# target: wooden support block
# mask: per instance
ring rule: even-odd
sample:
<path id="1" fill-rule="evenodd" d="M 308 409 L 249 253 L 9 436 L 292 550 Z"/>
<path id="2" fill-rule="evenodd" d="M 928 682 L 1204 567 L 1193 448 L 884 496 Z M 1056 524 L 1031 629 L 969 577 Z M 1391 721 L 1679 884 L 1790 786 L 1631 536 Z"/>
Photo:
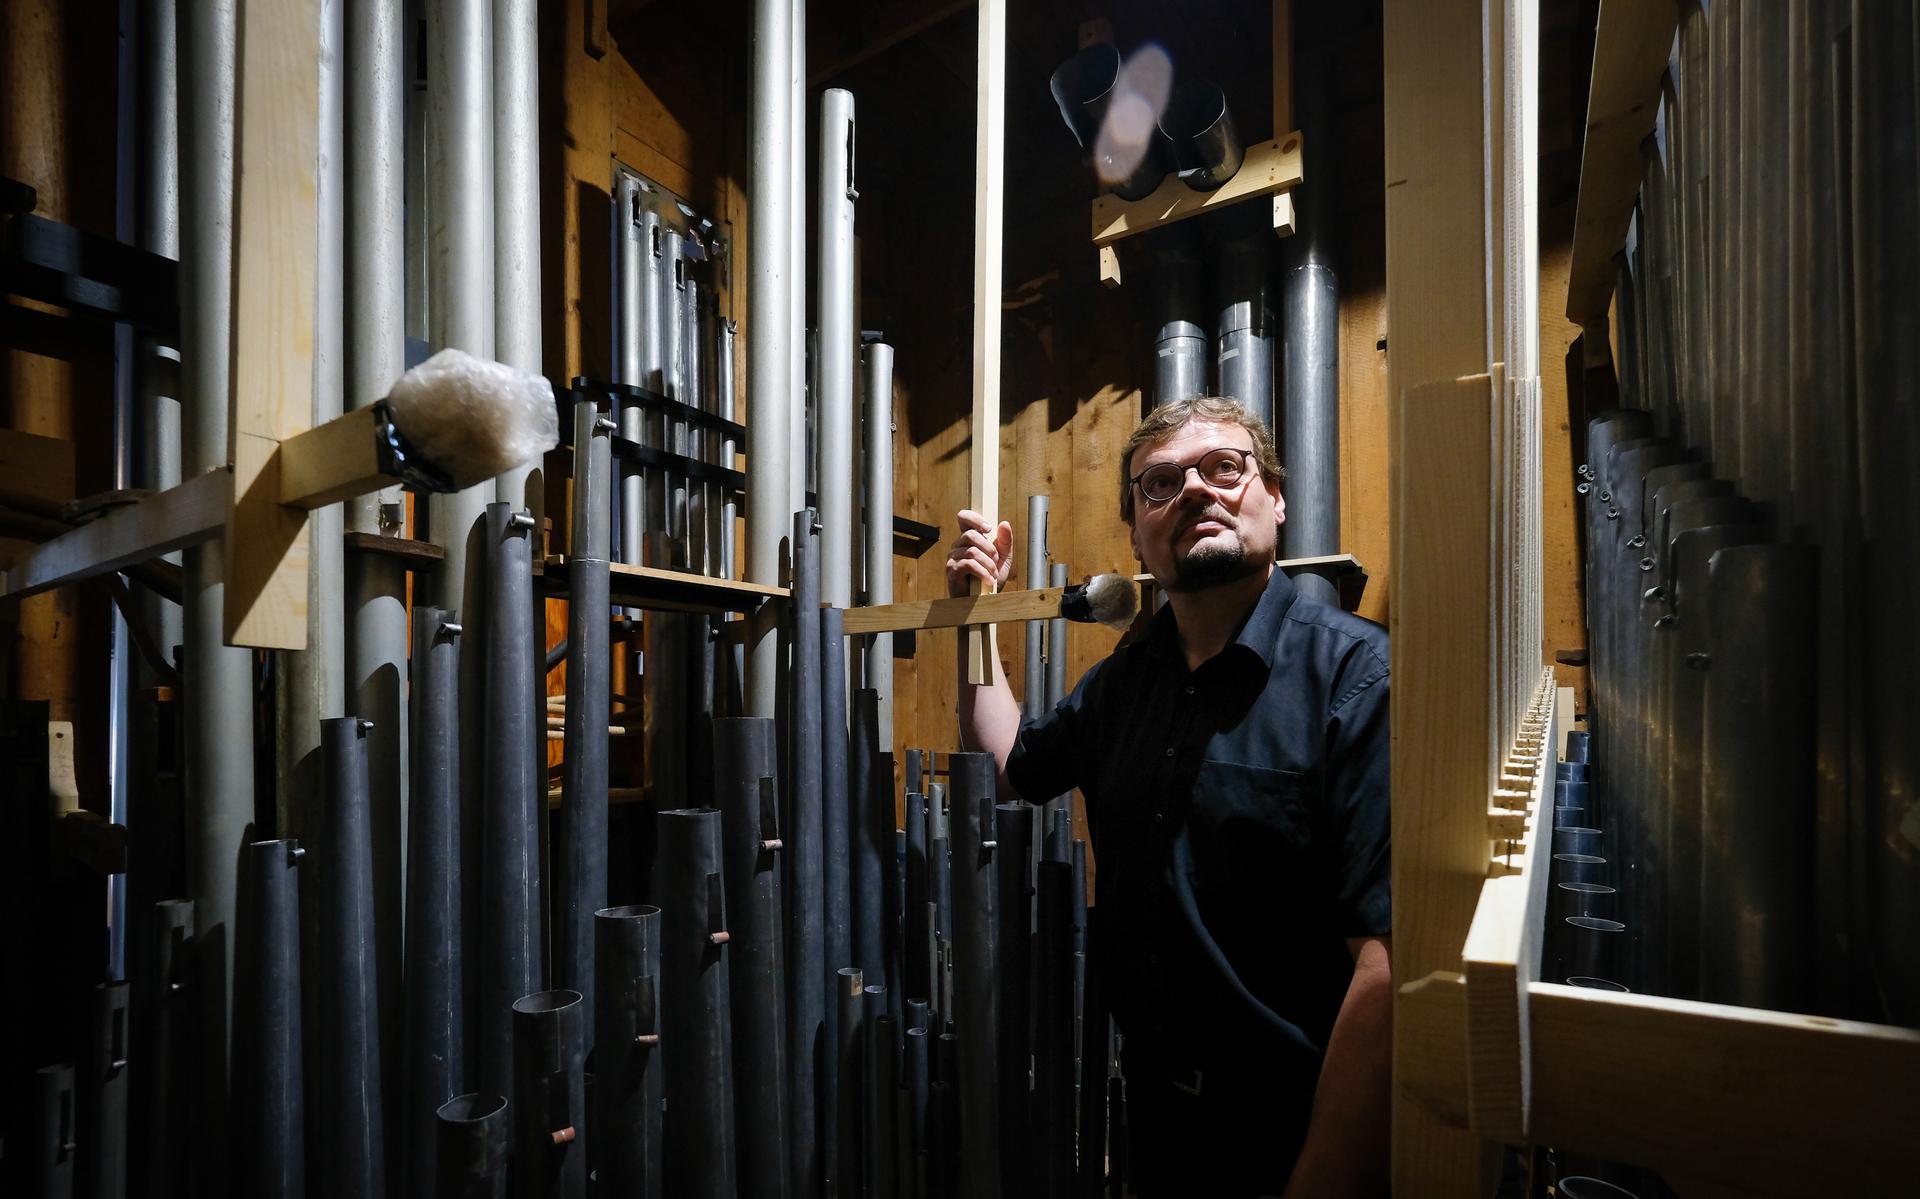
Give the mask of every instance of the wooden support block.
<path id="1" fill-rule="evenodd" d="M 246 0 L 240 24 L 237 89 L 230 444 L 233 504 L 226 534 L 224 632 L 228 644 L 297 650 L 305 648 L 309 560 L 307 514 L 281 504 L 279 445 L 311 426 L 317 219 L 319 0 Z"/>
<path id="2" fill-rule="evenodd" d="M 1526 811 L 1497 807 L 1488 810 L 1487 817 L 1489 835 L 1492 840 L 1510 840 L 1522 838 L 1529 829 L 1529 815 Z"/>
<path id="3" fill-rule="evenodd" d="M 1301 134 L 1295 131 L 1246 149 L 1241 167 L 1227 183 L 1212 192 L 1198 192 L 1170 174 L 1150 195 L 1132 202 L 1108 193 L 1095 198 L 1092 207 L 1092 240 L 1096 246 L 1105 246 L 1147 231 L 1221 209 L 1254 197 L 1287 191 L 1303 181 Z"/>
<path id="4" fill-rule="evenodd" d="M 10 429 L 0 429 L 0 503 L 43 515 L 58 513 L 75 496 L 75 456 L 73 443 L 65 439 L 46 437 Z"/>
<path id="5" fill-rule="evenodd" d="M 844 631 L 848 635 L 987 625 L 1059 617 L 1063 588 L 1043 588 L 917 601 L 848 609 L 844 617 Z"/>
<path id="6" fill-rule="evenodd" d="M 1290 193 L 1281 193 L 1272 198 L 1271 224 L 1277 237 L 1284 238 L 1293 236 L 1297 230 L 1297 216 L 1293 199 Z"/>
<path id="7" fill-rule="evenodd" d="M 998 524 L 1001 326 L 1002 303 L 1007 0 L 981 0 L 977 7 L 978 37 L 976 107 L 976 171 L 974 185 L 973 387 L 970 507 L 987 519 L 990 529 Z M 997 649 L 992 625 L 971 627 L 966 633 L 967 681 L 981 685 L 992 683 Z M 970 589 L 977 594 L 981 586 L 977 580 Z"/>
<path id="8" fill-rule="evenodd" d="M 226 524 L 230 497 L 230 474 L 214 469 L 140 503 L 123 507 L 55 538 L 24 554 L 5 575 L 5 597 L 20 598 L 67 584 L 109 573 L 218 536 Z"/>
<path id="9" fill-rule="evenodd" d="M 1108 288 L 1118 287 L 1122 281 L 1122 273 L 1117 251 L 1113 246 L 1098 246 L 1099 276 L 1101 284 Z"/>
<path id="10" fill-rule="evenodd" d="M 1396 1045 L 1395 1080 L 1399 1093 L 1446 1126 L 1462 1130 L 1469 1126 L 1469 1110 L 1461 1080 L 1468 1074 L 1467 991 L 1463 974 L 1443 970 L 1401 985 L 1395 997 Z"/>
<path id="11" fill-rule="evenodd" d="M 279 447 L 279 503 L 309 510 L 375 491 L 398 482 L 379 470 L 376 411 L 372 406 L 352 410 L 320 426 L 292 436 Z"/>

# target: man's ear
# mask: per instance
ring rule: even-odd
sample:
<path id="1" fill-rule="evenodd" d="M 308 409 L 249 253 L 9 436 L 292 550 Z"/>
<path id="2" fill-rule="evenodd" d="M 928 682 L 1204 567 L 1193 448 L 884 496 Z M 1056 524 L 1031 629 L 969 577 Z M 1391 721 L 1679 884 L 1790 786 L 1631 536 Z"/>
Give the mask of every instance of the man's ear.
<path id="1" fill-rule="evenodd" d="M 1275 511 L 1276 526 L 1284 525 L 1286 506 L 1278 482 L 1269 482 L 1264 484 L 1273 500 Z"/>

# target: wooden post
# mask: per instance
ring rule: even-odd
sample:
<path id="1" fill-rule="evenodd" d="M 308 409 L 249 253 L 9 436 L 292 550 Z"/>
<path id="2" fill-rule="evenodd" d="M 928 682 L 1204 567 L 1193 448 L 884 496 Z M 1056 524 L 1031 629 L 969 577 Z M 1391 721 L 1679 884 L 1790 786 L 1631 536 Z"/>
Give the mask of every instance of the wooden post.
<path id="1" fill-rule="evenodd" d="M 316 186 L 320 36 L 319 0 L 247 0 L 242 13 L 238 61 L 237 146 L 230 436 L 233 505 L 226 536 L 227 585 L 223 629 L 228 644 L 304 650 L 309 567 L 307 513 L 280 504 L 279 443 L 311 426 L 317 231 Z"/>
<path id="2" fill-rule="evenodd" d="M 982 0 L 978 7 L 978 76 L 976 106 L 976 143 L 972 433 L 971 476 L 971 506 L 994 527 L 998 524 L 1002 259 L 1004 196 L 1004 149 L 1006 0 Z M 967 679 L 972 684 L 991 684 L 997 648 L 992 627 L 970 627 L 967 633 Z"/>

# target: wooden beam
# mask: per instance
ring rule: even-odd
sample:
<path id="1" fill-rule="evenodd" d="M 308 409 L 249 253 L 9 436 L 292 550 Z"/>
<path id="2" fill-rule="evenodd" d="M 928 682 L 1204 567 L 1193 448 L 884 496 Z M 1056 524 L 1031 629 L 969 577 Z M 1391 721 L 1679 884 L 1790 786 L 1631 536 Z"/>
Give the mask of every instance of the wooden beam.
<path id="1" fill-rule="evenodd" d="M 214 469 L 137 504 L 128 505 L 52 539 L 23 555 L 5 575 L 4 597 L 16 599 L 111 572 L 219 536 L 227 522 L 231 485 L 229 473 Z"/>
<path id="2" fill-rule="evenodd" d="M 279 446 L 279 503 L 309 510 L 379 490 L 400 481 L 380 472 L 375 407 L 354 409 L 320 426 L 292 436 Z"/>
<path id="3" fill-rule="evenodd" d="M 226 535 L 224 633 L 228 644 L 297 650 L 306 648 L 309 556 L 306 513 L 281 504 L 279 444 L 311 427 L 317 215 L 319 0 L 246 0 L 241 17 L 238 61 L 230 448 L 233 504 Z"/>
<path id="4" fill-rule="evenodd" d="M 1171 174 L 1149 195 L 1132 202 L 1104 193 L 1092 202 L 1092 243 L 1100 248 L 1157 228 L 1212 212 L 1255 197 L 1289 191 L 1303 181 L 1302 138 L 1298 132 L 1288 132 L 1268 142 L 1246 148 L 1242 166 L 1226 184 L 1211 192 L 1196 191 Z"/>
<path id="5" fill-rule="evenodd" d="M 1397 1098 L 1418 1107 L 1425 1116 L 1447 1127 L 1464 1131 L 1469 1127 L 1470 1115 L 1463 1081 L 1468 1072 L 1467 990 L 1463 976 L 1457 972 L 1437 972 L 1399 986 L 1395 999 L 1395 1089 Z"/>
<path id="6" fill-rule="evenodd" d="M 1001 331 L 1003 252 L 1006 53 L 1007 0 L 981 0 L 978 6 L 978 68 L 976 102 L 976 171 L 974 185 L 973 386 L 970 506 L 994 528 L 998 524 Z M 991 684 L 997 649 L 992 625 L 971 627 L 966 634 L 967 680 L 975 684 Z M 981 584 L 976 580 L 969 589 L 977 594 Z"/>
<path id="7" fill-rule="evenodd" d="M 1671 0 L 1602 0 L 1598 12 L 1566 306 L 1567 318 L 1586 327 L 1598 326 L 1605 320 L 1614 286 L 1613 257 L 1623 244 L 1644 173 L 1641 144 L 1653 129 L 1661 95 L 1661 78 L 1667 66 L 1677 29 L 1679 6 Z"/>
<path id="8" fill-rule="evenodd" d="M 1530 986 L 1533 1140 L 1541 1143 L 1732 1186 L 1745 1195 L 1896 1195 L 1912 1190 L 1911 1136 L 1920 1119 L 1920 1031 L 1819 1017 L 1537 983 Z"/>
<path id="9" fill-rule="evenodd" d="M 73 442 L 64 439 L 46 437 L 11 429 L 0 429 L 0 503 L 31 512 L 48 515 L 60 512 L 63 505 L 75 498 L 75 454 Z"/>
<path id="10" fill-rule="evenodd" d="M 852 635 L 973 626 L 1059 617 L 1064 588 L 1043 588 L 905 602 L 848 609 L 844 617 L 845 633 Z"/>

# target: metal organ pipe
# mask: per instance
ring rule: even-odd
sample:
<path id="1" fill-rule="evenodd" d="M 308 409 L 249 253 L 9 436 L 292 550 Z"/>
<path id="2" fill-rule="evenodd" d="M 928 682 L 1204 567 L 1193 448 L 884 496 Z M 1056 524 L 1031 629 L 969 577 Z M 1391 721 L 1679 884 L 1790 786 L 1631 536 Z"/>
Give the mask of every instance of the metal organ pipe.
<path id="1" fill-rule="evenodd" d="M 821 521 L 821 592 L 824 603 L 844 609 L 853 605 L 854 479 L 853 468 L 855 355 L 858 333 L 854 326 L 854 99 L 848 91 L 828 88 L 821 98 L 818 197 L 817 392 L 814 398 L 818 423 L 817 488 Z"/>
<path id="2" fill-rule="evenodd" d="M 892 562 L 894 487 L 892 382 L 894 349 L 883 341 L 866 345 L 863 357 L 865 413 L 864 489 L 866 502 L 866 603 L 877 605 L 893 603 L 893 569 Z M 879 695 L 879 746 L 883 751 L 893 747 L 893 634 L 883 633 L 872 636 L 865 657 L 865 683 Z"/>
<path id="3" fill-rule="evenodd" d="M 538 34 L 536 0 L 492 0 L 492 201 L 494 213 L 493 282 L 495 357 L 502 363 L 537 373 L 541 371 L 540 170 Z M 494 498 L 531 511 L 537 530 L 545 507 L 542 473 L 537 464 L 513 469 L 496 478 Z"/>
<path id="4" fill-rule="evenodd" d="M 1300 230 L 1284 244 L 1283 306 L 1284 398 L 1279 431 L 1288 479 L 1284 490 L 1289 503 L 1281 534 L 1281 556 L 1292 558 L 1339 553 L 1340 546 L 1338 282 L 1331 263 L 1334 212 L 1332 182 L 1322 170 L 1295 192 Z M 1310 59 L 1302 64 L 1297 110 L 1304 139 L 1328 136 L 1328 88 L 1324 66 Z M 1328 603 L 1338 602 L 1332 582 L 1304 572 L 1295 579 L 1302 592 Z"/>

